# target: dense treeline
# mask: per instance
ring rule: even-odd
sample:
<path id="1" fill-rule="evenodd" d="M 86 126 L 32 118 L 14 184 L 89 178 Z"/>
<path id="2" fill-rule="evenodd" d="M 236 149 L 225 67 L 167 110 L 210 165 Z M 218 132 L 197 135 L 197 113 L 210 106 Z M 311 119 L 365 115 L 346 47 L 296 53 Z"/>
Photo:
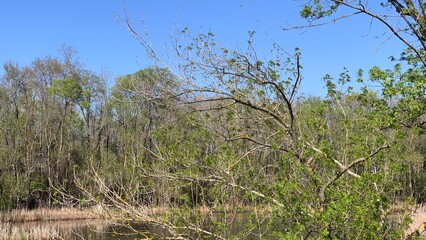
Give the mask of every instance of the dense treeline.
<path id="1" fill-rule="evenodd" d="M 61 57 L 47 57 L 34 60 L 28 67 L 6 62 L 1 85 L 1 147 L 1 209 L 71 206 L 86 206 L 96 203 L 119 207 L 128 211 L 128 206 L 159 206 L 186 209 L 192 214 L 194 207 L 206 206 L 227 211 L 245 206 L 273 206 L 273 217 L 264 213 L 271 226 L 288 227 L 290 233 L 297 235 L 325 231 L 349 238 L 355 229 L 370 228 L 366 233 L 372 234 L 380 228 L 384 235 L 401 234 L 400 221 L 396 221 L 391 210 L 408 199 L 422 204 L 426 198 L 425 144 L 424 117 L 417 108 L 409 112 L 402 100 L 388 98 L 366 89 L 360 92 L 340 91 L 330 78 L 326 78 L 328 96 L 324 98 L 296 96 L 293 87 L 297 85 L 298 76 L 286 86 L 267 83 L 251 77 L 267 74 L 272 80 L 276 77 L 278 62 L 270 62 L 268 67 L 260 66 L 247 76 L 246 65 L 264 63 L 233 53 L 229 61 L 209 59 L 214 76 L 223 80 L 224 87 L 205 85 L 197 91 L 189 88 L 168 70 L 156 67 L 147 68 L 118 78 L 109 90 L 101 77 L 83 68 L 75 58 L 73 50 L 65 48 Z M 337 84 L 345 85 L 348 76 L 342 75 Z M 370 72 L 370 78 L 375 77 L 382 70 L 376 69 Z M 185 224 L 203 225 L 191 222 L 180 212 Z M 216 72 L 219 62 L 224 70 Z M 207 66 L 201 58 L 200 66 Z"/>
<path id="2" fill-rule="evenodd" d="M 1 85 L 1 127 L 2 131 L 1 184 L 1 206 L 2 210 L 13 208 L 44 206 L 53 206 L 58 187 L 62 186 L 72 191 L 76 191 L 73 181 L 74 175 L 73 170 L 84 166 L 90 152 L 96 151 L 101 142 L 105 142 L 103 138 L 98 138 L 98 132 L 102 130 L 103 110 L 106 93 L 104 84 L 100 78 L 89 71 L 82 69 L 77 62 L 73 61 L 73 51 L 69 49 L 64 49 L 63 59 L 48 57 L 34 60 L 30 66 L 21 67 L 17 64 L 9 62 L 4 65 L 4 74 Z"/>

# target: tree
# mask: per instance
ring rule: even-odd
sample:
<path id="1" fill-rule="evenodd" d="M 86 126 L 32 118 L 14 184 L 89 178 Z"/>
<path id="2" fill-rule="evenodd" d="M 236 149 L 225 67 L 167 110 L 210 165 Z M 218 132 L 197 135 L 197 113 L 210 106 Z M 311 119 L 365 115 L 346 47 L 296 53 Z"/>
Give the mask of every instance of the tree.
<path id="1" fill-rule="evenodd" d="M 399 185 L 394 180 L 394 166 L 400 166 L 401 158 L 391 162 L 387 151 L 394 140 L 392 135 L 383 130 L 383 123 L 389 125 L 389 109 L 387 100 L 366 89 L 359 93 L 338 92 L 332 77 L 325 78 L 329 91 L 328 99 L 303 99 L 297 94 L 302 78 L 299 49 L 290 54 L 275 44 L 276 59 L 263 59 L 258 56 L 252 44 L 254 32 L 250 34 L 246 53 L 231 50 L 217 44 L 211 32 L 193 37 L 187 30 L 182 30 L 180 39 L 176 39 L 174 47 L 180 57 L 179 72 L 166 65 L 181 82 L 180 93 L 171 93 L 196 113 L 195 125 L 202 124 L 200 129 L 221 139 L 219 148 L 226 157 L 214 151 L 206 155 L 197 155 L 198 141 L 210 142 L 209 138 L 186 141 L 178 140 L 179 144 L 166 144 L 163 151 L 161 140 L 179 137 L 181 133 L 174 137 L 163 132 L 157 140 L 157 159 L 173 165 L 161 165 L 147 171 L 141 167 L 144 176 L 153 179 L 165 179 L 175 186 L 190 186 L 195 183 L 200 187 L 205 203 L 230 204 L 232 210 L 236 208 L 235 202 L 223 201 L 223 195 L 218 191 L 204 192 L 209 188 L 227 189 L 241 203 L 251 206 L 265 204 L 271 207 L 272 215 L 266 232 L 261 230 L 262 234 L 274 234 L 282 237 L 325 238 L 392 238 L 402 235 L 405 222 L 392 217 L 391 208 L 396 203 L 393 197 Z M 182 211 L 178 211 L 177 221 L 167 221 L 167 226 L 173 229 L 190 229 L 217 237 L 220 227 L 206 232 L 193 211 L 188 216 Z M 161 63 L 155 52 L 143 37 L 139 35 L 128 25 L 130 30 L 146 49 L 148 54 Z M 140 216 L 138 212 L 114 198 L 108 198 L 132 215 Z M 344 86 L 351 78 L 343 72 L 338 82 Z M 195 203 L 182 201 L 178 206 L 182 208 Z M 200 158 L 215 162 L 210 164 L 192 160 Z M 98 179 L 98 184 L 102 186 L 102 179 Z M 175 196 L 183 196 L 181 190 Z M 179 169 L 180 164 L 187 169 Z"/>
<path id="2" fill-rule="evenodd" d="M 302 76 L 299 50 L 290 55 L 279 46 L 275 45 L 276 59 L 261 59 L 256 53 L 252 44 L 254 33 L 250 33 L 246 52 L 237 52 L 218 45 L 211 32 L 192 37 L 185 28 L 172 45 L 181 61 L 174 72 L 172 66 L 164 65 L 177 75 L 183 84 L 181 94 L 190 108 L 199 113 L 202 121 L 232 149 L 238 149 L 237 159 L 247 158 L 255 169 L 270 169 L 271 175 L 263 175 L 271 187 L 257 182 L 244 181 L 243 174 L 234 172 L 233 179 L 239 178 L 240 183 L 226 179 L 229 169 L 217 168 L 214 177 L 232 186 L 276 206 L 273 226 L 288 226 L 288 231 L 281 231 L 282 236 L 326 237 L 351 238 L 355 232 L 364 238 L 373 238 L 375 229 L 383 234 L 378 238 L 393 238 L 404 233 L 397 228 L 402 229 L 405 223 L 392 217 L 392 209 L 414 195 L 415 179 L 422 175 L 412 168 L 418 168 L 420 148 L 402 147 L 414 142 L 408 136 L 421 136 L 424 128 L 425 99 L 424 72 L 424 3 L 390 1 L 386 2 L 340 1 L 310 1 L 299 13 L 310 22 L 306 27 L 319 26 L 354 15 L 363 14 L 385 25 L 390 33 L 406 44 L 407 48 L 397 60 L 407 67 L 404 71 L 398 62 L 392 70 L 383 70 L 377 67 L 370 70 L 366 81 L 359 71 L 357 82 L 373 81 L 383 85 L 379 94 L 365 87 L 356 93 L 349 87 L 347 91 L 337 91 L 336 84 L 343 86 L 351 81 L 350 74 L 344 71 L 336 82 L 330 75 L 324 78 L 329 91 L 326 99 L 301 99 L 297 92 Z M 137 33 L 132 27 L 130 20 L 126 19 L 127 28 L 143 46 L 149 56 L 161 64 L 165 62 L 149 44 L 146 37 Z M 347 15 L 338 15 L 343 7 L 352 12 Z M 226 122 L 226 126 L 218 129 L 213 126 Z M 404 183 L 399 180 L 408 175 L 410 180 Z M 227 163 L 233 166 L 243 166 L 239 159 L 235 164 Z M 280 225 L 278 219 L 290 219 Z M 413 156 L 407 163 L 403 156 Z M 260 159 L 254 152 L 260 152 Z M 365 227 L 361 222 L 370 223 Z M 409 195 L 405 189 L 411 189 Z M 255 175 L 261 172 L 254 170 Z"/>
<path id="3" fill-rule="evenodd" d="M 8 63 L 4 64 L 5 74 L 1 81 L 2 97 L 1 138 L 3 149 L 0 158 L 3 173 L 8 173 L 0 177 L 5 180 L 0 183 L 3 190 L 0 194 L 3 200 L 2 209 L 6 209 L 26 207 L 31 208 L 44 206 L 51 207 L 65 200 L 59 194 L 64 187 L 69 192 L 73 192 L 78 198 L 78 192 L 72 182 L 74 165 L 81 165 L 91 149 L 96 149 L 95 145 L 88 148 L 86 132 L 95 132 L 88 123 L 94 121 L 94 117 L 90 112 L 94 109 L 95 97 L 100 91 L 95 83 L 100 81 L 98 77 L 83 69 L 77 60 L 73 59 L 73 50 L 64 47 L 62 58 L 47 57 L 34 60 L 29 66 L 21 67 L 16 64 Z"/>
<path id="4" fill-rule="evenodd" d="M 390 57 L 394 61 L 398 61 L 394 69 L 383 70 L 378 67 L 372 68 L 369 72 L 369 80 L 376 82 L 381 84 L 384 97 L 390 101 L 397 101 L 397 107 L 393 113 L 396 121 L 400 124 L 409 126 L 413 125 L 424 127 L 425 122 L 424 115 L 426 111 L 425 97 L 426 93 L 425 81 L 426 55 L 426 35 L 425 9 L 426 5 L 424 1 L 418 1 L 406 0 L 402 1 L 396 0 L 369 2 L 371 1 L 355 1 L 328 0 L 326 1 L 313 1 L 305 5 L 300 12 L 301 16 L 305 18 L 309 21 L 309 25 L 296 27 L 300 28 L 325 25 L 329 23 L 356 15 L 363 15 L 372 19 L 385 26 L 388 30 L 388 35 L 393 36 L 400 40 L 407 48 L 401 53 L 400 57 Z M 342 9 L 348 10 L 350 13 L 340 13 Z M 404 70 L 403 65 L 408 67 Z"/>

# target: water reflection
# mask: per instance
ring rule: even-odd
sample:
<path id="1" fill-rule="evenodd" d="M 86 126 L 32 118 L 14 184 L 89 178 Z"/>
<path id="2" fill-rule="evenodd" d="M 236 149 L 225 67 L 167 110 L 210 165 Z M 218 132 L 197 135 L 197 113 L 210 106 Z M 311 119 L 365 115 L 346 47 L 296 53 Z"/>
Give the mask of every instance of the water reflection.
<path id="1" fill-rule="evenodd" d="M 75 240 L 80 239 L 107 240 L 125 239 L 127 240 L 140 239 L 145 239 L 153 236 L 152 232 L 159 232 L 155 226 L 150 226 L 144 223 L 136 222 L 118 222 L 95 220 L 85 220 L 83 221 L 65 221 L 43 222 L 35 222 L 5 225 L 2 227 L 8 227 L 9 231 L 2 231 L 4 235 L 2 237 L 0 233 L 0 239 L 66 239 Z"/>
<path id="2" fill-rule="evenodd" d="M 133 221 L 129 222 L 97 220 L 84 220 L 82 221 L 65 221 L 43 222 L 36 222 L 8 225 L 9 229 L 7 236 L 1 236 L 0 230 L 0 240 L 5 239 L 68 239 L 72 240 L 77 239 L 110 240 L 122 239 L 131 240 L 152 238 L 159 239 L 163 239 L 173 237 L 167 230 L 160 226 L 141 222 Z M 264 231 L 252 226 L 248 228 L 247 224 L 248 216 L 244 214 L 238 214 L 233 216 L 233 221 L 228 223 L 217 233 L 225 237 L 236 236 L 241 239 L 259 239 L 259 232 Z M 200 234 L 200 235 L 188 232 L 182 232 L 187 236 L 191 235 L 190 239 L 215 239 L 215 238 Z M 203 221 L 203 229 L 211 230 L 212 232 L 216 232 L 215 225 L 211 220 Z M 221 214 L 213 217 L 220 222 Z"/>

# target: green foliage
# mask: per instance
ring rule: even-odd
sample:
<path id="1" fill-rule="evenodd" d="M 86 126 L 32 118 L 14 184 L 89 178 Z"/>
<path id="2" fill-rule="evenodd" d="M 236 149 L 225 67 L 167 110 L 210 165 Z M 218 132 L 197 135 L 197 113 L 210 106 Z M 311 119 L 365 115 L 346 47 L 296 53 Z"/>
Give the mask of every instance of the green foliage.
<path id="1" fill-rule="evenodd" d="M 397 239 L 402 237 L 407 226 L 406 211 L 394 212 L 402 203 L 413 199 L 421 204 L 426 198 L 425 147 L 426 77 L 421 58 L 411 49 L 404 51 L 393 69 L 374 67 L 368 71 L 368 78 L 360 69 L 354 79 L 346 67 L 337 78 L 327 74 L 323 79 L 327 88 L 327 97 L 305 97 L 297 92 L 301 81 L 300 49 L 295 49 L 291 56 L 274 44 L 274 59 L 261 59 L 253 50 L 254 32 L 249 32 L 248 52 L 240 52 L 218 46 L 210 32 L 191 38 L 187 29 L 181 33 L 193 42 L 176 44 L 184 62 L 179 65 L 186 76 L 182 82 L 168 70 L 153 66 L 118 78 L 108 92 L 99 77 L 67 59 L 43 59 L 24 69 L 10 63 L 5 65 L 6 74 L 0 88 L 0 210 L 29 206 L 34 201 L 51 205 L 74 204 L 77 199 L 109 205 L 126 212 L 125 217 L 140 217 L 139 208 L 148 206 L 173 207 L 173 213 L 159 218 L 172 226 L 198 231 L 200 237 L 209 232 L 199 230 L 208 227 L 212 236 L 220 235 L 226 238 L 244 238 L 254 228 L 266 238 L 273 236 L 288 239 Z M 304 6 L 301 15 L 311 21 L 333 15 L 340 6 L 339 0 L 325 6 L 323 1 L 315 0 Z M 243 208 L 248 212 L 240 231 L 236 233 L 228 229 Z M 367 87 L 369 83 L 381 84 L 378 92 Z M 358 89 L 351 84 L 354 80 L 364 86 Z M 199 79 L 205 79 L 204 85 L 197 86 Z M 209 209 L 204 214 L 200 207 Z"/>
<path id="2" fill-rule="evenodd" d="M 82 96 L 83 90 L 80 84 L 79 83 L 77 78 L 67 78 L 59 80 L 54 80 L 50 89 L 51 93 L 63 98 L 64 98 L 67 103 L 70 102 L 77 102 L 82 99 Z"/>
<path id="3" fill-rule="evenodd" d="M 300 15 L 304 18 L 311 20 L 319 19 L 330 15 L 334 13 L 337 9 L 339 5 L 338 1 L 336 1 L 331 4 L 327 6 L 320 1 L 318 0 L 314 0 L 309 4 L 305 4 L 300 12 Z"/>

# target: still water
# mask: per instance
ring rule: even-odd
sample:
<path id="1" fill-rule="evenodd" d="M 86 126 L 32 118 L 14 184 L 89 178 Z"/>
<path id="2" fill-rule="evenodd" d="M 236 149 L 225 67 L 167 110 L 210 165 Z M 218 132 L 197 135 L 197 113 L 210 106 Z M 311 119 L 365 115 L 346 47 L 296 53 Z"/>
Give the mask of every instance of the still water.
<path id="1" fill-rule="evenodd" d="M 0 236 L 0 240 L 7 239 L 68 239 L 72 240 L 77 239 L 109 240 L 124 239 L 128 240 L 154 238 L 158 239 L 165 238 L 170 236 L 167 231 L 159 226 L 157 226 L 140 222 L 126 222 L 94 220 L 81 220 L 79 221 L 65 221 L 43 222 L 34 222 L 9 225 L 8 236 Z"/>
<path id="2" fill-rule="evenodd" d="M 10 225 L 9 238 L 3 238 L 0 235 L 0 240 L 5 239 L 68 239 L 72 240 L 76 239 L 111 240 L 123 239 L 124 240 L 149 239 L 169 239 L 173 236 L 161 226 L 142 222 L 132 221 L 123 222 L 119 221 L 91 220 L 83 221 L 65 221 L 43 222 L 35 222 Z M 259 230 L 253 229 L 248 232 L 243 224 L 247 217 L 243 214 L 238 214 L 235 219 L 239 220 L 228 225 L 221 234 L 223 236 L 237 235 L 242 232 L 247 232 L 244 234 L 239 236 L 240 239 L 260 239 L 258 234 Z M 216 239 L 213 237 L 198 235 L 194 235 L 187 238 L 190 239 Z M 204 226 L 205 229 L 209 229 L 209 226 Z"/>

